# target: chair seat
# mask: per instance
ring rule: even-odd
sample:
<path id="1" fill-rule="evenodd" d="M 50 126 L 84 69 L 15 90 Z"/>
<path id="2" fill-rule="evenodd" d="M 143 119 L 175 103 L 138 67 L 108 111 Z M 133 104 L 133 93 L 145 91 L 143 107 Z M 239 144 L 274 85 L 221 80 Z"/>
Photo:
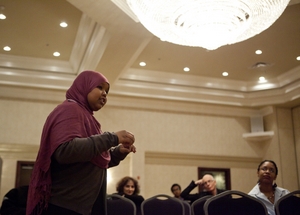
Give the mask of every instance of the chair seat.
<path id="1" fill-rule="evenodd" d="M 144 200 L 141 206 L 142 215 L 185 215 L 184 211 L 184 206 L 181 200 L 178 199 L 164 194 L 158 194 L 148 199 Z"/>
<path id="2" fill-rule="evenodd" d="M 205 202 L 204 207 L 205 215 L 220 215 L 218 214 L 227 215 L 266 215 L 268 214 L 267 210 L 265 206 L 262 202 L 255 198 L 245 193 L 238 191 L 233 190 L 229 190 L 212 197 Z"/>
<path id="3" fill-rule="evenodd" d="M 205 214 L 204 209 L 204 205 L 207 200 L 208 199 L 212 197 L 212 195 L 209 195 L 202 197 L 194 201 L 191 206 L 192 212 L 193 215 L 203 215 Z"/>
<path id="4" fill-rule="evenodd" d="M 300 215 L 300 190 L 296 190 L 280 198 L 275 204 L 275 209 L 276 215 Z"/>
<path id="5" fill-rule="evenodd" d="M 116 194 L 110 194 L 112 195 L 107 195 L 107 215 L 136 215 L 136 207 L 133 201 L 130 200 L 126 198 Z"/>
<path id="6" fill-rule="evenodd" d="M 184 201 L 182 201 L 182 202 L 184 206 L 185 215 L 192 215 L 191 210 L 191 206 L 188 202 Z"/>

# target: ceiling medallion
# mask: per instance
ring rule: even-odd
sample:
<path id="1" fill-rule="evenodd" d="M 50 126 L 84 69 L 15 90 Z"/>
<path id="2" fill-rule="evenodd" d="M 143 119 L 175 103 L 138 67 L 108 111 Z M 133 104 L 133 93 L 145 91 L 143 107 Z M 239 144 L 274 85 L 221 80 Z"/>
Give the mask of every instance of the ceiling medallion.
<path id="1" fill-rule="evenodd" d="M 139 20 L 149 31 L 162 40 L 181 45 L 196 47 L 202 47 L 209 50 L 213 50 L 228 44 L 232 44 L 246 40 L 260 33 L 270 27 L 280 16 L 288 5 L 289 0 L 199 0 L 127 0 L 127 3 Z"/>

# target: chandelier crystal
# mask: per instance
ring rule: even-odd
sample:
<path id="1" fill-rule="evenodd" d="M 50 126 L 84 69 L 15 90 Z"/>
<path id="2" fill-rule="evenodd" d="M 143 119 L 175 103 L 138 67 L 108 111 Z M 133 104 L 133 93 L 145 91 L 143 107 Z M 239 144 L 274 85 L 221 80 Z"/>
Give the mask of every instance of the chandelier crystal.
<path id="1" fill-rule="evenodd" d="M 186 46 L 201 47 L 205 48 L 209 50 L 213 50 L 228 44 L 233 44 L 250 38 L 260 33 L 270 27 L 280 16 L 288 5 L 289 0 L 127 0 L 127 3 L 139 20 L 149 31 L 162 40 L 177 44 Z"/>

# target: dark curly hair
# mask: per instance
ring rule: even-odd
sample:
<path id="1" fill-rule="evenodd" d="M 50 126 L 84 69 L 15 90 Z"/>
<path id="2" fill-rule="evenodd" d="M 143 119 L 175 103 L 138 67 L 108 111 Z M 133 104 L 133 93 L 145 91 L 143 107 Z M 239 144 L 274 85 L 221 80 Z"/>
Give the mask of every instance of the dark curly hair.
<path id="1" fill-rule="evenodd" d="M 172 185 L 171 188 L 171 192 L 173 192 L 173 188 L 177 186 L 178 188 L 179 186 L 179 190 L 181 190 L 181 186 L 178 184 L 176 183 Z"/>
<path id="2" fill-rule="evenodd" d="M 140 190 L 138 182 L 135 178 L 127 176 L 125 177 L 124 177 L 121 179 L 120 180 L 117 184 L 116 187 L 117 192 L 119 193 L 123 193 L 124 186 L 129 182 L 127 181 L 133 181 L 135 188 L 133 195 L 135 195 L 139 194 Z"/>

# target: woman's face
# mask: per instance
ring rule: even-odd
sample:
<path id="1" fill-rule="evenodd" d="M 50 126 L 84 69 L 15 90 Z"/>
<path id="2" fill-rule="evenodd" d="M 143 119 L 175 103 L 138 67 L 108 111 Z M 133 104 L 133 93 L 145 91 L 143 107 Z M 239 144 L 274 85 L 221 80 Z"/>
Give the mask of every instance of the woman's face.
<path id="1" fill-rule="evenodd" d="M 93 111 L 97 111 L 103 107 L 106 104 L 107 100 L 107 92 L 109 88 L 109 86 L 107 83 L 103 83 L 101 84 L 95 88 L 88 94 L 87 99 L 90 107 Z"/>
<path id="2" fill-rule="evenodd" d="M 135 190 L 135 186 L 133 181 L 131 180 L 129 180 L 125 185 L 123 188 L 123 193 L 127 195 L 133 195 Z"/>
<path id="3" fill-rule="evenodd" d="M 260 167 L 257 173 L 258 173 L 259 182 L 262 183 L 268 183 L 273 184 L 273 182 L 276 178 L 276 169 L 272 162 L 264 162 Z"/>

